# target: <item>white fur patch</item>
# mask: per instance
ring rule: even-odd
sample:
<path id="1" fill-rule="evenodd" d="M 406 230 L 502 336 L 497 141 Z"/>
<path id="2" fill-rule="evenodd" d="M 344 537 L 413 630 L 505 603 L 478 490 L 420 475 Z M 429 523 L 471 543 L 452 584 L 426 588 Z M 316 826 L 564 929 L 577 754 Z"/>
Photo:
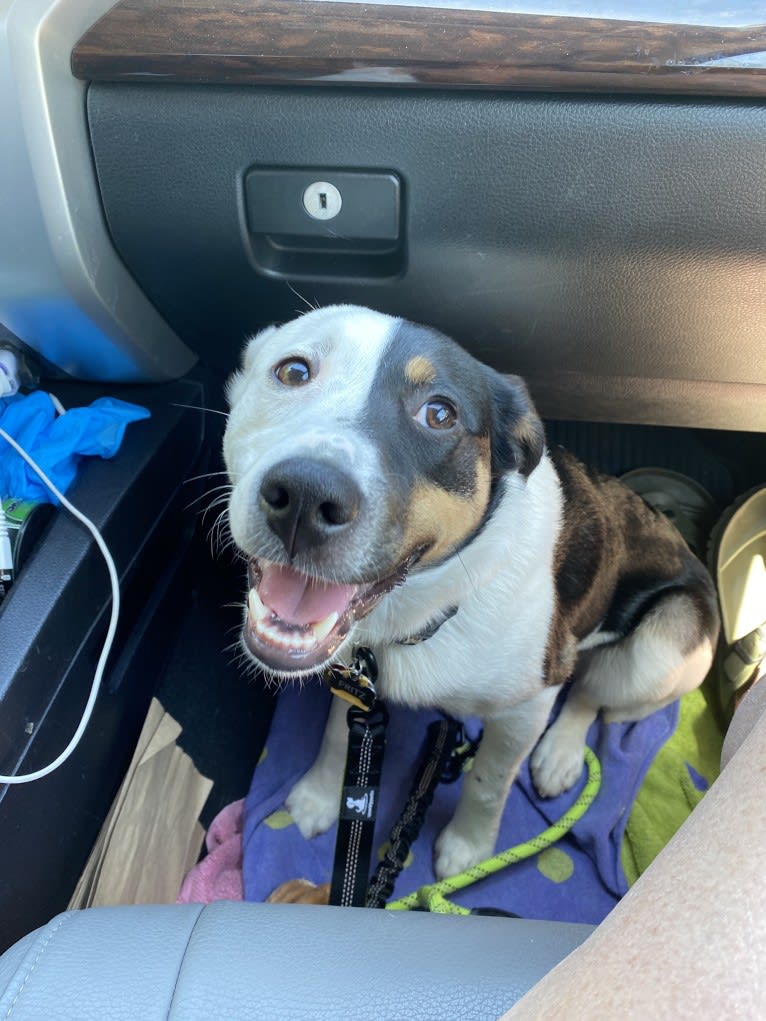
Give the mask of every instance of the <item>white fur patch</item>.
<path id="1" fill-rule="evenodd" d="M 251 511 L 262 478 L 273 465 L 286 458 L 319 453 L 332 454 L 352 473 L 361 490 L 368 493 L 381 482 L 377 452 L 354 425 L 369 398 L 381 358 L 401 321 L 370 310 L 340 306 L 318 310 L 278 328 L 268 327 L 248 343 L 242 368 L 231 380 L 227 389 L 231 407 L 224 442 L 224 457 L 233 485 L 229 514 L 231 533 L 237 545 L 247 553 L 253 544 Z M 274 376 L 273 367 L 288 357 L 301 357 L 311 365 L 315 375 L 307 385 L 292 388 L 281 385 Z"/>

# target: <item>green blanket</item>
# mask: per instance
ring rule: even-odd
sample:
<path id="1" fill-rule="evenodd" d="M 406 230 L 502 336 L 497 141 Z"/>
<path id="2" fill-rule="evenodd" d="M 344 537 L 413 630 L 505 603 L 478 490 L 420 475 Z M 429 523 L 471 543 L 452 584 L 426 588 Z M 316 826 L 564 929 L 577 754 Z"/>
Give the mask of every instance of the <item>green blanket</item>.
<path id="1" fill-rule="evenodd" d="M 702 687 L 681 698 L 678 725 L 674 733 L 656 755 L 632 808 L 626 828 L 621 851 L 623 869 L 628 882 L 631 886 L 677 831 L 718 775 L 725 726 L 717 710 L 718 698 L 712 676 Z"/>

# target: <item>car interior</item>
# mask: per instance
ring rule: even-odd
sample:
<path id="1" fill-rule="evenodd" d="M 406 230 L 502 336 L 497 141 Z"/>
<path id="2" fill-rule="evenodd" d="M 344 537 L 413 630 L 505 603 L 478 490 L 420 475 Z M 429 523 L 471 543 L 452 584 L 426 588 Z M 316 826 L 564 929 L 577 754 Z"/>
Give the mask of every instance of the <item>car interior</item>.
<path id="1" fill-rule="evenodd" d="M 547 920 L 238 903 L 139 905 L 66 912 L 134 756 L 153 699 L 180 725 L 177 744 L 209 782 L 193 823 L 206 830 L 224 807 L 246 794 L 280 694 L 243 664 L 235 646 L 245 588 L 244 564 L 224 541 L 220 494 L 226 384 L 248 337 L 314 307 L 353 303 L 436 327 L 498 371 L 522 375 L 545 422 L 547 439 L 617 477 L 647 467 L 683 475 L 705 489 L 720 514 L 764 482 L 766 455 L 766 25 L 759 4 L 638 0 L 619 6 L 600 0 L 423 0 L 418 6 L 376 0 L 0 0 L 0 353 L 12 352 L 22 389 L 50 392 L 68 409 L 108 396 L 148 409 L 150 418 L 130 424 L 114 457 L 84 460 L 67 495 L 101 530 L 117 569 L 120 620 L 92 717 L 70 758 L 31 784 L 0 784 L 0 953 L 0 1015 L 16 1017 L 270 1017 L 498 1017 L 592 933 L 592 925 Z M 109 625 L 112 600 L 101 554 L 90 533 L 60 507 L 38 516 L 0 610 L 0 775 L 28 775 L 56 759 L 79 725 Z M 162 855 L 141 866 L 162 872 Z"/>

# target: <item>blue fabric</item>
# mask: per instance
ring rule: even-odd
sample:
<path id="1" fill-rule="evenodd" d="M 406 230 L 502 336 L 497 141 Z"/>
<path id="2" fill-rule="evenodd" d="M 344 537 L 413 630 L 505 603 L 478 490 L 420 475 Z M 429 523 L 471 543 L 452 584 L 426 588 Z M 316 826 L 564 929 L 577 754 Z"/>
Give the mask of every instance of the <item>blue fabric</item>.
<path id="1" fill-rule="evenodd" d="M 593 804 L 569 834 L 547 851 L 506 869 L 454 896 L 455 902 L 469 907 L 497 907 L 527 918 L 599 923 L 628 889 L 619 854 L 629 811 L 651 761 L 678 724 L 677 702 L 636 723 L 607 725 L 598 720 L 589 731 L 588 743 L 602 762 L 603 784 Z M 318 682 L 281 692 L 264 755 L 257 767 L 245 806 L 243 833 L 243 870 L 245 899 L 262 902 L 281 882 L 302 877 L 318 884 L 330 881 L 336 829 L 305 842 L 284 808 L 284 800 L 296 780 L 308 769 L 317 755 L 331 696 Z M 375 835 L 377 849 L 384 843 L 406 799 L 419 760 L 427 726 L 436 714 L 392 707 Z M 535 792 L 525 763 L 508 799 L 497 846 L 499 851 L 530 839 L 562 816 L 584 786 L 585 773 L 575 788 L 555 799 L 540 799 Z M 439 786 L 424 828 L 414 846 L 412 860 L 396 882 L 393 899 L 435 881 L 431 860 L 435 839 L 454 811 L 462 783 Z"/>
<path id="2" fill-rule="evenodd" d="M 0 426 L 22 446 L 64 494 L 76 476 L 82 458 L 88 456 L 112 458 L 121 445 L 127 424 L 150 417 L 148 409 L 109 397 L 99 398 L 89 406 L 70 409 L 63 415 L 58 415 L 48 394 L 41 390 L 25 396 L 20 394 L 0 400 Z M 54 503 L 58 501 L 21 457 L 0 436 L 0 496 L 20 499 Z"/>

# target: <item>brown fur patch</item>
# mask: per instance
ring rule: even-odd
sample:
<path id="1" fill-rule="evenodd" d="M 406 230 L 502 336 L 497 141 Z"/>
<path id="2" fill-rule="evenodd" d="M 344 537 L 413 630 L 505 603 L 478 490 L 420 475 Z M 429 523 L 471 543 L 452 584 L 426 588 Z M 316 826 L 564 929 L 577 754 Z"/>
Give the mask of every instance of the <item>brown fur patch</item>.
<path id="1" fill-rule="evenodd" d="M 429 548 L 423 559 L 424 564 L 443 559 L 459 546 L 479 525 L 487 507 L 491 483 L 488 456 L 482 456 L 476 463 L 476 482 L 472 494 L 462 495 L 448 491 L 432 483 L 420 482 L 413 490 L 404 538 L 405 549 L 413 550 L 427 544 Z"/>
<path id="2" fill-rule="evenodd" d="M 271 893 L 267 899 L 267 903 L 296 903 L 329 904 L 330 883 L 318 886 L 305 879 L 295 879 L 283 883 Z"/>
<path id="3" fill-rule="evenodd" d="M 434 366 L 428 359 L 421 355 L 416 355 L 407 362 L 404 368 L 404 374 L 408 382 L 418 385 L 427 384 L 433 381 L 436 376 L 436 371 Z"/>

